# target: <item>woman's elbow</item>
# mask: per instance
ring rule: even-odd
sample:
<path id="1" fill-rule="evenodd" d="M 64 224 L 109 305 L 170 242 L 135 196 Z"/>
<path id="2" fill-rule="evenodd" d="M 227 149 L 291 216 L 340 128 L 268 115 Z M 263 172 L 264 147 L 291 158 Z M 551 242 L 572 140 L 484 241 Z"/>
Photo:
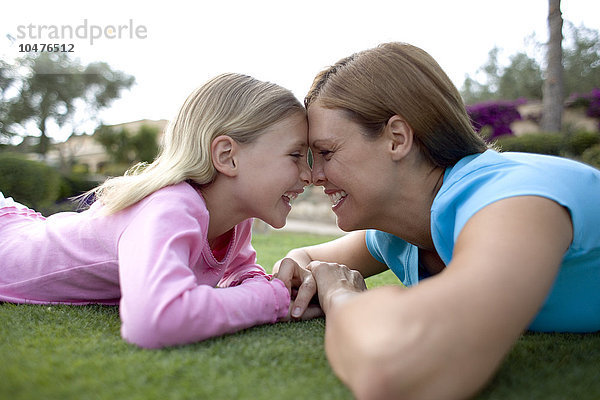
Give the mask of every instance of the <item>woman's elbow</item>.
<path id="1" fill-rule="evenodd" d="M 406 375 L 403 369 L 408 367 L 402 353 L 402 347 L 411 348 L 409 341 L 418 340 L 419 334 L 405 335 L 407 326 L 394 326 L 395 318 L 387 316 L 384 309 L 377 307 L 370 310 L 366 303 L 357 299 L 342 305 L 327 316 L 327 325 L 325 342 L 327 355 L 333 370 L 352 391 L 357 399 L 386 399 L 395 398 L 402 399 L 406 398 L 405 386 L 410 383 L 401 377 Z"/>
<path id="2" fill-rule="evenodd" d="M 371 307 L 368 297 L 379 300 L 394 300 L 390 298 L 379 298 L 384 294 L 395 294 L 387 289 L 378 294 L 363 295 L 341 306 L 328 316 L 326 335 L 326 351 L 333 370 L 350 389 L 359 400 L 386 399 L 429 399 L 433 398 L 456 399 L 467 398 L 481 388 L 491 375 L 476 366 L 482 366 L 476 356 L 468 358 L 456 357 L 457 353 L 452 347 L 452 342 L 443 336 L 444 329 L 439 325 L 417 315 L 404 319 L 402 310 L 395 307 L 393 302 L 380 302 L 378 307 Z M 461 365 L 464 369 L 457 369 L 455 365 Z M 474 372 L 465 376 L 464 371 Z M 365 301 L 357 299 L 363 296 Z"/>
<path id="3" fill-rule="evenodd" d="M 328 332 L 329 336 L 326 342 L 327 355 L 333 369 L 339 377 L 351 390 L 358 400 L 383 400 L 392 399 L 413 400 L 437 398 L 462 398 L 448 395 L 452 391 L 451 387 L 442 388 L 440 384 L 442 380 L 440 374 L 444 368 L 442 365 L 434 366 L 424 360 L 415 360 L 417 349 L 411 349 L 407 342 L 403 343 L 402 330 L 387 330 L 383 327 L 364 321 L 361 327 L 355 327 L 353 331 L 345 330 L 336 332 L 336 326 Z"/>

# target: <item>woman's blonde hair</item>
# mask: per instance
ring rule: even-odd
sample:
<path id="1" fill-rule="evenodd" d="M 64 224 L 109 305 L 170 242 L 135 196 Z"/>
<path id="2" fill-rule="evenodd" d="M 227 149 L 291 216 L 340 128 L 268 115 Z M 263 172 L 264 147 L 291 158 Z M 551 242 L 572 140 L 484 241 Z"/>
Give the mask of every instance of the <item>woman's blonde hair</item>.
<path id="1" fill-rule="evenodd" d="M 217 172 L 212 163 L 211 142 L 220 135 L 227 135 L 239 143 L 250 143 L 263 133 L 265 129 L 295 113 L 305 113 L 305 109 L 291 91 L 273 83 L 261 81 L 246 75 L 229 73 L 217 76 L 190 94 L 179 111 L 175 119 L 170 122 L 163 137 L 160 154 L 150 165 L 139 164 L 130 169 L 124 176 L 109 179 L 91 192 L 104 206 L 105 214 L 112 214 L 131 206 L 159 189 L 185 181 L 190 181 L 197 185 L 207 185 L 215 179 Z"/>
<path id="2" fill-rule="evenodd" d="M 337 62 L 317 75 L 305 99 L 305 105 L 307 109 L 316 102 L 322 107 L 346 110 L 350 118 L 361 125 L 366 136 L 375 138 L 380 135 L 390 117 L 398 115 L 404 118 L 413 129 L 415 141 L 426 158 L 436 166 L 448 167 L 453 165 L 464 156 L 485 151 L 488 147 L 481 137 L 475 133 L 459 92 L 435 60 L 425 51 L 409 44 L 393 42 L 354 54 Z"/>

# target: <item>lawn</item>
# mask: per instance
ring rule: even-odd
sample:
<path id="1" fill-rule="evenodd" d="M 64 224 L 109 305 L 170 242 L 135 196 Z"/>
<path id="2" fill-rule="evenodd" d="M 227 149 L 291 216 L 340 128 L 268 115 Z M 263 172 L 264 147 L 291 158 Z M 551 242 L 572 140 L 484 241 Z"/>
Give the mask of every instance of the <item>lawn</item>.
<path id="1" fill-rule="evenodd" d="M 120 321 L 117 307 L 91 306 L 41 306 L 0 304 L 0 400 L 138 399 L 351 399 L 352 395 L 331 372 L 323 351 L 324 320 L 260 326 L 232 335 L 216 338 L 192 345 L 160 350 L 143 350 L 123 342 L 119 334 Z M 476 399 L 600 399 L 600 334 L 586 335 L 560 334 L 525 334 L 516 344 L 492 382 Z M 268 269 L 292 247 L 321 242 L 329 237 L 277 232 L 257 235 L 252 239 L 259 255 L 259 262 Z M 390 272 L 368 280 L 369 287 L 397 282 Z"/>

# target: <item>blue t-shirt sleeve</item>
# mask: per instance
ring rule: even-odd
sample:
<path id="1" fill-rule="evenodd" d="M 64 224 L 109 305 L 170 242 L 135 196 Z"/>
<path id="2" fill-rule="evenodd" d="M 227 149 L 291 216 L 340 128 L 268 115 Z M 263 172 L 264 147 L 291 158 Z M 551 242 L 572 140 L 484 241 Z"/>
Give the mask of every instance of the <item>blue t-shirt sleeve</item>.
<path id="1" fill-rule="evenodd" d="M 372 256 L 378 261 L 385 264 L 385 261 L 381 253 L 381 250 L 378 244 L 377 238 L 377 234 L 382 232 L 374 230 L 367 230 L 365 236 L 365 240 L 367 248 Z"/>
<path id="2" fill-rule="evenodd" d="M 411 244 L 391 234 L 375 230 L 367 230 L 365 238 L 367 248 L 373 257 L 380 262 L 386 264 L 400 280 L 406 286 L 411 286 L 417 284 L 419 279 L 418 274 L 418 248 Z"/>
<path id="3" fill-rule="evenodd" d="M 573 249 L 589 247 L 596 236 L 595 231 L 600 223 L 600 213 L 592 211 L 597 208 L 597 192 L 594 196 L 593 188 L 597 188 L 600 183 L 600 174 L 591 167 L 562 158 L 520 153 L 496 153 L 489 150 L 465 165 L 458 165 L 445 175 L 444 182 L 432 206 L 432 234 L 435 246 L 441 258 L 448 264 L 452 256 L 454 244 L 467 221 L 476 213 L 491 203 L 511 197 L 520 196 L 538 196 L 547 198 L 567 208 L 571 215 L 574 227 Z"/>

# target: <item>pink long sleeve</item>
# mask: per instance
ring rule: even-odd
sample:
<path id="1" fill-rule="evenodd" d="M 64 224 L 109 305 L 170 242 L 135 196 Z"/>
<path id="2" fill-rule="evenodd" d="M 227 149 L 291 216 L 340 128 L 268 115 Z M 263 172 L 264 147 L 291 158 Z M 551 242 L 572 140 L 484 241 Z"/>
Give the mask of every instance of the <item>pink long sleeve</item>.
<path id="1" fill-rule="evenodd" d="M 118 248 L 121 293 L 120 310 L 122 323 L 121 332 L 125 340 L 143 347 L 154 348 L 195 342 L 211 337 L 233 332 L 259 324 L 272 323 L 287 315 L 290 299 L 284 283 L 276 279 L 268 281 L 261 267 L 255 264 L 255 254 L 250 244 L 251 221 L 246 221 L 236 227 L 233 241 L 224 260 L 220 263 L 212 257 L 206 238 L 208 222 L 208 213 L 205 208 L 199 211 L 198 205 L 178 199 L 175 207 L 172 198 L 165 196 L 155 196 L 150 200 L 140 205 L 140 209 L 120 238 Z M 214 287 L 225 276 L 230 285 L 235 282 L 238 286 L 222 288 Z"/>

